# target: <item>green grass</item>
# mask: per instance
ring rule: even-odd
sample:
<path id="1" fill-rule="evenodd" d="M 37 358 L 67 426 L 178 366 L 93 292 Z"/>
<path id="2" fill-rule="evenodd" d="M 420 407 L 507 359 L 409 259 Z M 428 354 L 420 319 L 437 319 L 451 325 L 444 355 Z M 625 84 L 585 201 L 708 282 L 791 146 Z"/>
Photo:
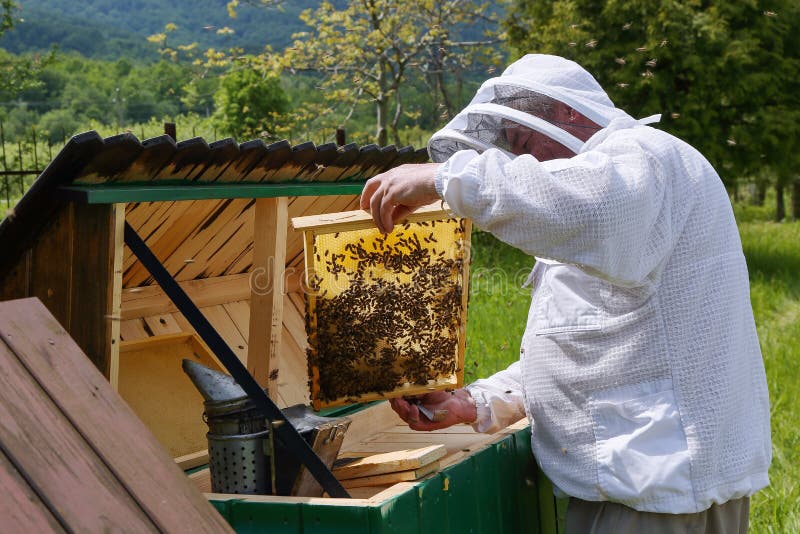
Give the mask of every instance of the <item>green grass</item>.
<path id="1" fill-rule="evenodd" d="M 754 496 L 751 502 L 751 533 L 779 533 L 800 532 L 800 423 L 796 406 L 800 397 L 800 222 L 769 223 L 774 212 L 769 208 L 740 205 L 735 209 L 750 274 L 751 298 L 767 374 L 771 405 L 772 436 L 774 457 L 770 471 L 771 485 Z M 473 236 L 473 256 L 469 310 L 465 375 L 466 382 L 489 375 L 507 366 L 518 358 L 518 348 L 525 325 L 530 298 L 529 291 L 520 288 L 533 264 L 532 258 L 498 241 L 489 234 L 477 232 Z"/>

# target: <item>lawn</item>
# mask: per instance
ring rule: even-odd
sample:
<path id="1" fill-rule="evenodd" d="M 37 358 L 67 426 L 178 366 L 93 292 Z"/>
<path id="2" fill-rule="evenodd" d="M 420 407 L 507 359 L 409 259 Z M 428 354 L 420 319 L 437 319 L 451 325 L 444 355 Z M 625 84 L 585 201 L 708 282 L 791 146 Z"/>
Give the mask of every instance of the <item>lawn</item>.
<path id="1" fill-rule="evenodd" d="M 751 503 L 751 532 L 758 533 L 800 532 L 800 427 L 794 403 L 800 396 L 800 222 L 773 223 L 769 209 L 741 205 L 735 208 L 750 273 L 751 297 L 767 373 L 771 404 L 771 416 L 774 459 L 770 471 L 771 485 L 754 496 Z M 489 234 L 477 232 L 473 236 L 473 253 L 465 373 L 466 382 L 489 375 L 516 360 L 529 306 L 529 291 L 520 288 L 533 264 L 533 258 L 496 240 Z"/>

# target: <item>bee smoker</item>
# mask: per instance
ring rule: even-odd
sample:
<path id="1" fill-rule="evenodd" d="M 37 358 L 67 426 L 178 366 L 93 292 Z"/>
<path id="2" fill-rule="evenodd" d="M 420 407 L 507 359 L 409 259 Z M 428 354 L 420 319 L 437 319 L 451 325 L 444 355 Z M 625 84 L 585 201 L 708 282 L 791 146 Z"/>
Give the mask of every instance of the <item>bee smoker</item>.
<path id="1" fill-rule="evenodd" d="M 284 421 L 268 421 L 232 377 L 184 358 L 182 367 L 204 398 L 204 420 L 210 429 L 207 434 L 212 492 L 222 493 L 321 496 L 323 491 L 298 460 L 274 438 L 274 426 Z M 285 416 L 320 457 L 330 468 L 337 456 L 350 420 L 318 417 L 306 406 L 298 405 L 283 410 Z"/>

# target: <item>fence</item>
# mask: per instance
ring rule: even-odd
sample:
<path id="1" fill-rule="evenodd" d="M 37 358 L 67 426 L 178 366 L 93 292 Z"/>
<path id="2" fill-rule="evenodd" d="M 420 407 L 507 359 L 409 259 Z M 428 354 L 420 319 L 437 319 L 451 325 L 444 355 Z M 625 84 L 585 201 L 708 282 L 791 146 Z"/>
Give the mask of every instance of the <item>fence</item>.
<path id="1" fill-rule="evenodd" d="M 42 142 L 38 137 L 36 130 L 33 126 L 28 133 L 14 142 L 7 142 L 3 123 L 0 120 L 0 181 L 0 188 L 0 218 L 4 215 L 24 193 L 37 176 L 41 173 L 43 168 L 61 148 L 66 141 L 66 135 L 62 135 L 62 142 L 55 145 L 49 142 Z"/>

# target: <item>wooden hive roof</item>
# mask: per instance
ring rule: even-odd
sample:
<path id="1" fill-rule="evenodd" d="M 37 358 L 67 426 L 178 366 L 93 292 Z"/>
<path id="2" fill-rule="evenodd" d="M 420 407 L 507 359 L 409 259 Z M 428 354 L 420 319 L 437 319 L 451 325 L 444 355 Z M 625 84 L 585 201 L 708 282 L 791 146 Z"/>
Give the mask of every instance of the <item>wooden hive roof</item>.
<path id="1" fill-rule="evenodd" d="M 127 203 L 129 214 L 139 209 L 140 231 L 156 210 L 154 202 L 172 202 L 214 199 L 219 201 L 216 206 L 206 206 L 212 212 L 206 217 L 194 217 L 197 225 L 207 225 L 221 217 L 236 229 L 236 214 L 241 215 L 247 208 L 247 199 L 282 196 L 305 197 L 358 194 L 367 178 L 397 165 L 428 161 L 426 150 L 404 147 L 350 144 L 340 147 L 332 143 L 319 145 L 309 142 L 293 145 L 285 140 L 270 144 L 257 140 L 238 143 L 232 138 L 208 143 L 200 137 L 177 142 L 165 135 L 141 141 L 128 132 L 103 139 L 97 132 L 92 131 L 73 136 L 37 179 L 17 205 L 0 224 L 0 246 L 4 252 L 0 261 L 0 278 L 8 271 L 47 225 L 67 199 L 90 203 Z M 221 255 L 233 262 L 227 271 L 186 269 L 183 279 L 247 271 L 247 243 L 240 249 Z M 146 281 L 126 271 L 126 286 L 142 284 Z M 174 217 L 176 213 L 168 209 L 167 216 Z M 305 213 L 297 208 L 292 216 Z"/>
<path id="2" fill-rule="evenodd" d="M 156 439 L 91 363 L 59 323 L 37 298 L 0 302 L 0 410 L 3 420 L 0 430 L 0 482 L 5 493 L 1 504 L 3 532 L 232 532 L 231 528 L 188 480 Z"/>

